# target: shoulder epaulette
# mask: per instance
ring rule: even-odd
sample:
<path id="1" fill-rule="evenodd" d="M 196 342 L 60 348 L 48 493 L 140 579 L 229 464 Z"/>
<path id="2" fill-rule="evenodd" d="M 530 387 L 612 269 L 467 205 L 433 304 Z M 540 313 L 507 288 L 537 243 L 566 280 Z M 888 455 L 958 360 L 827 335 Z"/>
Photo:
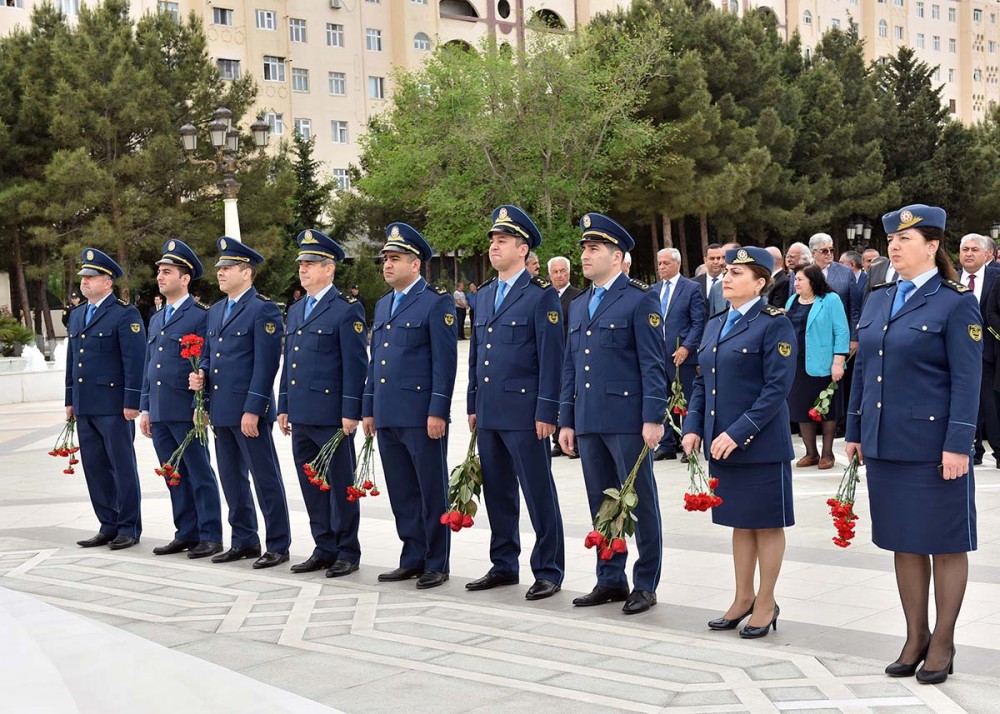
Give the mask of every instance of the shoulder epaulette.
<path id="1" fill-rule="evenodd" d="M 530 282 L 535 284 L 544 289 L 550 287 L 551 283 L 547 280 L 538 276 L 533 276 L 530 280 Z"/>
<path id="2" fill-rule="evenodd" d="M 263 301 L 267 302 L 271 302 L 270 298 L 260 293 L 257 293 L 256 297 Z"/>
<path id="3" fill-rule="evenodd" d="M 628 284 L 633 287 L 637 288 L 644 291 L 648 291 L 650 289 L 648 284 L 638 280 L 630 278 Z"/>
<path id="4" fill-rule="evenodd" d="M 121 298 L 117 298 L 117 301 L 121 306 L 125 307 L 129 307 L 130 303 L 126 301 Z"/>
<path id="5" fill-rule="evenodd" d="M 884 288 L 890 287 L 896 284 L 895 280 L 891 281 L 886 281 L 876 285 L 873 285 L 871 289 L 872 291 Z"/>
<path id="6" fill-rule="evenodd" d="M 714 319 L 714 318 L 722 316 L 728 313 L 729 309 L 728 307 L 727 307 L 709 316 L 709 319 Z"/>
<path id="7" fill-rule="evenodd" d="M 479 285 L 479 289 L 481 290 L 483 288 L 496 282 L 497 278 L 495 275 L 485 282 L 484 282 Z"/>
<path id="8" fill-rule="evenodd" d="M 439 295 L 444 295 L 448 294 L 448 290 L 444 287 L 436 284 L 428 284 L 428 288 L 434 292 Z"/>
<path id="9" fill-rule="evenodd" d="M 943 279 L 942 284 L 947 287 L 961 294 L 964 293 L 969 292 L 969 288 L 955 281 L 948 279 Z"/>
<path id="10" fill-rule="evenodd" d="M 766 304 L 761 308 L 761 312 L 768 315 L 773 317 L 778 316 L 784 314 L 780 309 L 770 304 Z"/>
<path id="11" fill-rule="evenodd" d="M 353 304 L 359 301 L 357 298 L 349 293 L 342 293 L 344 292 L 338 294 L 338 298 L 343 300 L 349 304 Z"/>
<path id="12" fill-rule="evenodd" d="M 198 300 L 193 300 L 194 304 L 198 307 L 204 310 L 209 310 L 211 306 L 207 304 Z"/>

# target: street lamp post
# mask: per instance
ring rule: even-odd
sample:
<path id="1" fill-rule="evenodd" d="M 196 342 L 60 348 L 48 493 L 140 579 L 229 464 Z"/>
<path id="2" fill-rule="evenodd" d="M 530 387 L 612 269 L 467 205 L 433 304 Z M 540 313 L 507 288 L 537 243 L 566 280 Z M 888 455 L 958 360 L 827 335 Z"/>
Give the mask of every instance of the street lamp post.
<path id="1" fill-rule="evenodd" d="M 237 203 L 240 184 L 235 177 L 243 162 L 238 156 L 240 131 L 232 126 L 232 111 L 222 106 L 213 114 L 213 119 L 207 126 L 211 143 L 216 151 L 214 159 L 199 159 L 194 156 L 198 143 L 198 128 L 189 122 L 179 129 L 187 161 L 199 165 L 206 165 L 214 173 L 222 174 L 222 178 L 217 185 L 223 195 L 225 223 L 225 235 L 238 241 L 241 241 Z M 254 143 L 258 150 L 262 150 L 267 145 L 269 136 L 269 125 L 259 118 L 250 127 Z"/>
<path id="2" fill-rule="evenodd" d="M 867 246 L 871 235 L 871 225 L 862 217 L 858 217 L 851 219 L 847 227 L 846 231 L 848 242 L 854 250 L 860 250 L 863 246 Z"/>

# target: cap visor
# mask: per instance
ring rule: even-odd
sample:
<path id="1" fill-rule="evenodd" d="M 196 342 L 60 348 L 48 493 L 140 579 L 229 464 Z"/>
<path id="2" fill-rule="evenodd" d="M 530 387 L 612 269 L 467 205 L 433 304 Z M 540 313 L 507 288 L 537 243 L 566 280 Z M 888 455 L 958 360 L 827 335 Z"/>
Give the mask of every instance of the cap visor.
<path id="1" fill-rule="evenodd" d="M 90 268 L 83 268 L 76 274 L 79 276 L 92 276 L 107 275 L 107 273 L 103 273 L 100 271 Z"/>
<path id="2" fill-rule="evenodd" d="M 225 259 L 219 259 L 215 265 L 215 267 L 223 267 L 235 265 L 251 265 L 248 263 L 244 263 L 244 262 Z"/>

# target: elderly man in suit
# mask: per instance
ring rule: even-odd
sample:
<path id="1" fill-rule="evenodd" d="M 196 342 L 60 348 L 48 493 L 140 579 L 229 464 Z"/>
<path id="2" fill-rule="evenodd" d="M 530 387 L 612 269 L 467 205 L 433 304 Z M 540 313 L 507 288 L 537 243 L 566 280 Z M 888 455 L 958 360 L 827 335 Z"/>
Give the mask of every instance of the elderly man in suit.
<path id="1" fill-rule="evenodd" d="M 768 302 L 775 307 L 783 308 L 788 298 L 790 290 L 790 281 L 789 274 L 784 265 L 784 259 L 780 249 L 775 246 L 769 246 L 765 249 L 771 254 L 774 259 L 774 264 L 775 268 L 772 274 L 773 283 L 769 291 L 766 293 Z"/>
<path id="2" fill-rule="evenodd" d="M 566 257 L 557 256 L 550 259 L 547 264 L 549 280 L 558 293 L 561 311 L 563 317 L 562 324 L 565 338 L 568 328 L 568 323 L 565 319 L 569 312 L 571 302 L 583 292 L 579 289 L 570 284 L 570 275 L 571 263 Z M 552 456 L 557 457 L 565 455 L 558 442 L 559 432 L 558 427 L 553 437 Z M 576 455 L 570 455 L 571 459 L 579 457 Z"/>
<path id="3" fill-rule="evenodd" d="M 850 334 L 850 351 L 852 355 L 857 350 L 857 325 L 860 314 L 861 303 L 856 299 L 855 285 L 856 281 L 853 273 L 850 268 L 835 261 L 833 239 L 828 233 L 816 233 L 809 239 L 809 248 L 814 262 L 822 271 L 830 287 L 840 296 L 849 320 Z"/>
<path id="4" fill-rule="evenodd" d="M 658 295 L 667 360 L 666 364 L 668 381 L 678 373 L 686 398 L 690 399 L 698 360 L 697 350 L 701 340 L 705 322 L 704 298 L 696 282 L 680 275 L 681 257 L 679 250 L 666 248 L 657 252 L 657 269 L 660 280 L 650 287 Z M 654 456 L 654 460 L 676 459 L 679 443 L 676 433 L 668 426 Z"/>

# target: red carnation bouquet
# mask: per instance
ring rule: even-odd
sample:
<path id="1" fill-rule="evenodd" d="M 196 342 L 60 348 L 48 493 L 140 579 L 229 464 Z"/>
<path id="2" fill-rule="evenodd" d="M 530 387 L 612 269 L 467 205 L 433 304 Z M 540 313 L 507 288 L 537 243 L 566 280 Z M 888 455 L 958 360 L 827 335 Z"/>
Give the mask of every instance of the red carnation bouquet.
<path id="1" fill-rule="evenodd" d="M 835 545 L 842 548 L 847 548 L 855 535 L 855 525 L 858 518 L 854 511 L 856 487 L 860 479 L 858 475 L 859 460 L 856 453 L 845 470 L 840 483 L 836 496 L 827 500 L 837 533 L 832 539 Z"/>
<path id="2" fill-rule="evenodd" d="M 449 479 L 448 500 L 450 509 L 441 515 L 440 523 L 451 528 L 454 533 L 474 525 L 474 517 L 479 509 L 476 501 L 480 499 L 483 479 L 480 461 L 476 451 L 477 441 L 477 429 L 473 429 L 466 459 L 452 470 Z"/>
<path id="3" fill-rule="evenodd" d="M 330 487 L 327 476 L 333 455 L 345 436 L 344 430 L 340 429 L 325 443 L 312 461 L 303 465 L 303 471 L 312 485 L 316 486 L 322 491 L 329 491 Z"/>
<path id="4" fill-rule="evenodd" d="M 184 439 L 167 460 L 158 468 L 154 470 L 156 474 L 165 478 L 169 486 L 178 486 L 182 475 L 179 469 L 184 452 L 191 442 L 197 439 L 201 445 L 206 444 L 207 436 L 206 424 L 208 420 L 205 407 L 204 390 L 199 388 L 195 393 L 194 426 L 186 435 Z M 200 369 L 200 359 L 205 340 L 197 334 L 186 334 L 180 340 L 180 356 L 190 362 L 193 373 L 198 374 Z"/>
<path id="5" fill-rule="evenodd" d="M 718 484 L 718 478 L 708 478 L 700 462 L 697 452 L 693 450 L 687 457 L 689 484 L 688 490 L 684 495 L 684 508 L 688 511 L 704 511 L 722 504 L 722 499 L 713 493 Z M 687 404 L 677 367 L 671 390 L 671 399 L 667 409 L 670 413 L 678 415 L 682 418 L 687 415 Z M 671 419 L 667 422 L 674 430 L 679 440 L 683 437 L 682 428 Z"/>
<path id="6" fill-rule="evenodd" d="M 74 466 L 80 462 L 76 455 L 80 448 L 75 443 L 75 418 L 71 417 L 66 420 L 53 448 L 47 453 L 53 457 L 69 457 L 68 466 L 62 472 L 67 475 L 72 475 L 75 473 Z"/>
<path id="7" fill-rule="evenodd" d="M 374 435 L 367 435 L 362 446 L 361 453 L 355 473 L 354 485 L 347 487 L 347 502 L 354 502 L 369 495 L 373 497 L 380 495 L 375 476 L 374 455 Z"/>

